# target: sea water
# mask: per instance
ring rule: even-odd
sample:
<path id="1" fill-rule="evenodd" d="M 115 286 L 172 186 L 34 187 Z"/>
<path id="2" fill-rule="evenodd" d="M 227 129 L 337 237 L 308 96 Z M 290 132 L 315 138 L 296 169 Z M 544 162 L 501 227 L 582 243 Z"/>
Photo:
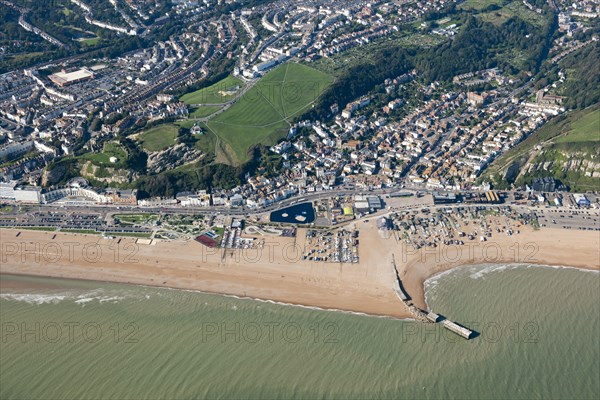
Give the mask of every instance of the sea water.
<path id="1" fill-rule="evenodd" d="M 295 307 L 186 291 L 95 282 L 9 276 L 0 276 L 0 319 L 3 334 L 0 343 L 0 398 L 54 399 L 195 398 L 490 398 L 597 398 L 600 390 L 600 276 L 597 272 L 529 266 L 500 265 L 462 267 L 426 281 L 427 302 L 433 310 L 478 332 L 478 337 L 467 341 L 439 325 Z"/>

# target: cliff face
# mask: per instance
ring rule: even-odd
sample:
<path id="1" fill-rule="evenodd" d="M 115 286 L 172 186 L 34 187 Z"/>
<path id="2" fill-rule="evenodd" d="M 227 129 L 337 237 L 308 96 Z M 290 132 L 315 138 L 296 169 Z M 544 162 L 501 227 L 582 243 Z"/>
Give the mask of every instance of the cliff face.
<path id="1" fill-rule="evenodd" d="M 552 177 L 568 187 L 573 191 L 583 192 L 584 191 L 597 189 L 600 185 L 600 146 L 588 144 L 582 149 L 574 149 L 569 146 L 562 146 L 553 143 L 545 146 L 534 157 L 529 159 L 519 167 L 520 173 L 518 177 L 515 181 L 515 185 L 519 186 L 526 183 L 528 184 L 534 179 L 540 177 Z M 584 146 L 579 144 L 577 147 Z"/>
<path id="2" fill-rule="evenodd" d="M 53 185 L 58 183 L 63 178 L 67 171 L 68 166 L 63 164 L 58 164 L 55 168 L 49 169 L 45 169 L 42 175 L 42 180 L 41 184 L 45 187 Z"/>
<path id="3" fill-rule="evenodd" d="M 577 173 L 584 176 L 600 178 L 600 163 L 596 162 L 597 154 L 592 154 L 588 152 L 576 151 L 575 152 L 557 148 L 552 147 L 542 152 L 535 158 L 533 162 L 529 163 L 525 166 L 527 173 L 532 174 L 538 171 L 548 171 L 557 175 L 571 173 Z"/>
<path id="4" fill-rule="evenodd" d="M 95 165 L 91 161 L 87 161 L 82 164 L 81 171 L 80 170 L 81 176 L 87 179 L 93 180 L 110 184 L 129 183 L 139 178 L 139 174 L 127 169 L 123 169 L 99 166 Z"/>
<path id="5" fill-rule="evenodd" d="M 154 152 L 149 154 L 147 167 L 149 173 L 153 173 L 157 174 L 167 170 L 173 169 L 190 162 L 198 160 L 202 156 L 202 152 L 196 149 L 190 147 L 183 143 L 181 143 L 159 152 Z"/>
<path id="6" fill-rule="evenodd" d="M 583 110 L 571 111 L 554 119 L 517 146 L 495 161 L 490 168 L 486 176 L 490 176 L 496 186 L 502 187 L 530 185 L 537 178 L 551 177 L 568 187 L 571 191 L 582 192 L 590 190 L 597 190 L 600 186 L 600 104 Z"/>

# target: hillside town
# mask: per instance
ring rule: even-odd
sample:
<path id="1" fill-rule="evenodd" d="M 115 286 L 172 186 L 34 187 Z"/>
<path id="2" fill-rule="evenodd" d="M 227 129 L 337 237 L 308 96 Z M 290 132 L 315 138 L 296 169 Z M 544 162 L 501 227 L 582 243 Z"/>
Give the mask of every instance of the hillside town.
<path id="1" fill-rule="evenodd" d="M 0 0 L 0 399 L 598 399 L 600 385 L 600 0 Z"/>
<path id="2" fill-rule="evenodd" d="M 83 63 L 75 58 L 0 74 L 0 176 L 3 200 L 51 203 L 81 190 L 92 190 L 88 197 L 97 204 L 137 203 L 130 195 L 135 189 L 91 188 L 87 186 L 47 187 L 49 165 L 64 158 L 103 151 L 116 137 L 165 121 L 190 119 L 190 107 L 170 93 L 210 76 L 223 60 L 235 60 L 234 73 L 246 86 L 237 92 L 238 99 L 274 67 L 290 60 L 310 64 L 396 34 L 399 26 L 417 21 L 426 13 L 441 11 L 448 1 L 408 2 L 275 2 L 205 19 L 213 2 L 176 1 L 171 17 L 187 21 L 185 31 L 151 47 L 112 59 L 103 58 Z M 569 77 L 569 71 L 560 71 L 560 81 L 533 91 L 533 78 L 508 76 L 497 67 L 454 76 L 450 87 L 439 82 L 422 83 L 418 69 L 385 79 L 384 90 L 391 100 L 382 105 L 372 96 L 359 97 L 341 109 L 336 105 L 331 108 L 333 122 L 306 120 L 293 123 L 287 136 L 269 149 L 283 160 L 283 168 L 276 176 L 250 175 L 244 183 L 230 190 L 212 188 L 208 202 L 206 192 L 181 193 L 171 198 L 140 199 L 141 206 L 172 205 L 265 207 L 295 196 L 348 187 L 364 190 L 411 187 L 426 190 L 487 190 L 492 182 L 485 169 L 495 160 L 540 128 L 551 118 L 564 112 L 563 97 L 553 94 Z M 598 5 L 592 1 L 561 5 L 560 30 L 566 33 L 554 42 L 551 53 L 554 64 L 578 47 L 596 46 L 597 37 L 580 43 L 574 34 L 587 28 L 586 18 L 594 18 Z M 205 153 L 182 143 L 162 151 L 148 152 L 147 173 L 155 174 L 203 159 Z M 94 172 L 94 178 L 111 184 L 130 183 L 140 177 L 137 172 L 112 170 L 104 177 Z M 600 163 L 589 162 L 577 168 L 587 176 L 600 178 Z M 410 105 L 401 94 L 407 92 L 425 100 Z M 133 20 L 123 34 L 143 34 Z M 92 16 L 94 11 L 82 0 L 72 2 Z M 97 166 L 84 164 L 85 171 L 99 171 Z M 109 162 L 119 166 L 119 157 L 112 156 Z M 90 116 L 99 123 L 90 124 Z"/>

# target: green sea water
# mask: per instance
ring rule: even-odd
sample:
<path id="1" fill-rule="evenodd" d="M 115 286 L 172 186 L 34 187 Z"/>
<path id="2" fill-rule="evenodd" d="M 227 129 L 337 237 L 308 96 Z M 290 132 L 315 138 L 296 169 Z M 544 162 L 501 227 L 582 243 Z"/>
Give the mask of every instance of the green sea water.
<path id="1" fill-rule="evenodd" d="M 0 345 L 0 399 L 255 398 L 497 398 L 598 398 L 600 391 L 600 274 L 594 272 L 529 266 L 469 266 L 433 278 L 426 283 L 428 304 L 436 311 L 479 332 L 478 338 L 467 341 L 436 325 L 296 307 L 183 291 L 93 282 L 1 276 L 0 315 L 2 334 Z"/>

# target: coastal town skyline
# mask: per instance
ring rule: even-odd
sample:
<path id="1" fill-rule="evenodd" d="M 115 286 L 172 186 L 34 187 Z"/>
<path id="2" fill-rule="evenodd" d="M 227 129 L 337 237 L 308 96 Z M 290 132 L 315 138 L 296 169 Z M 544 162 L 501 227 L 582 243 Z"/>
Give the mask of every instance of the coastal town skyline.
<path id="1" fill-rule="evenodd" d="M 600 290 L 600 73 L 600 2 L 596 0 L 301 0 L 0 0 L 0 395 L 0 399 L 254 398 L 596 398 L 600 392 Z"/>

